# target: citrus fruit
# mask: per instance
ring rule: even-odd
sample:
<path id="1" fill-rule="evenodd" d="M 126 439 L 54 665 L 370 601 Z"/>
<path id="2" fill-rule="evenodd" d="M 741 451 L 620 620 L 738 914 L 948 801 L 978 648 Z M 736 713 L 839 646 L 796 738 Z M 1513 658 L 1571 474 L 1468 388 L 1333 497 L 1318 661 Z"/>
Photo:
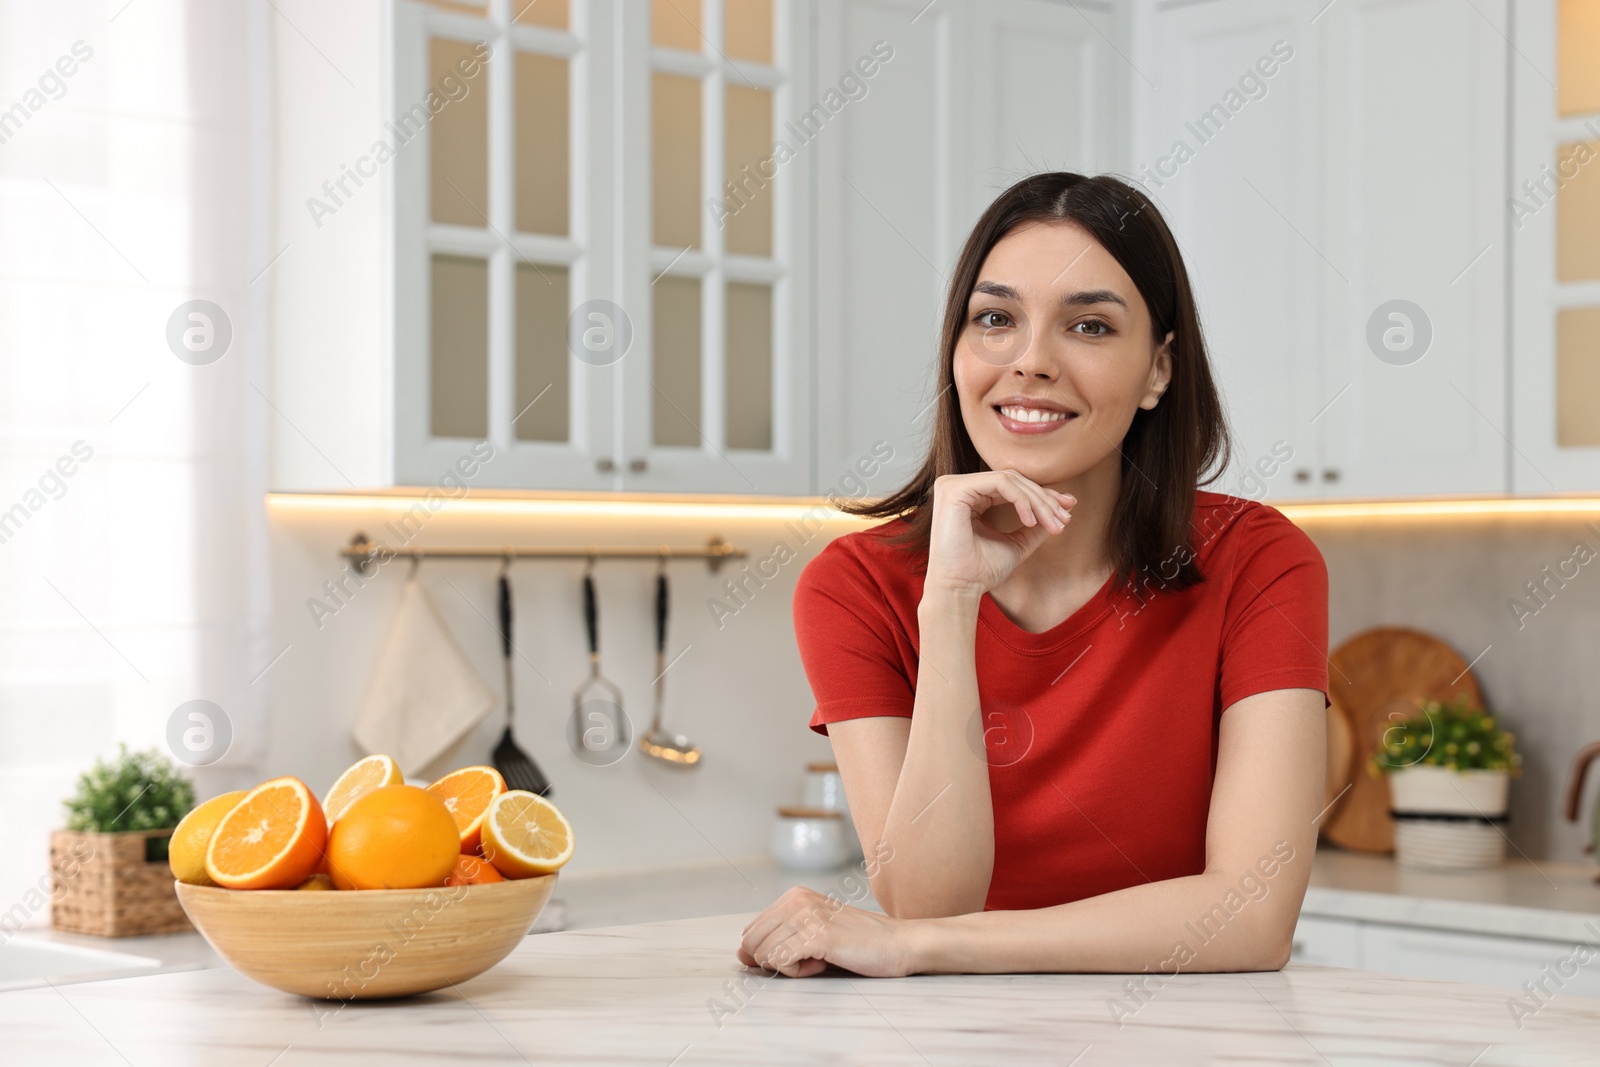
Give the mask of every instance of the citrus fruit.
<path id="1" fill-rule="evenodd" d="M 327 848 L 329 872 L 337 889 L 406 889 L 441 886 L 460 853 L 456 822 L 441 799 L 421 787 L 399 784 L 378 787 L 353 801 L 331 828 Z"/>
<path id="2" fill-rule="evenodd" d="M 211 838 L 222 818 L 246 795 L 246 791 L 240 790 L 221 794 L 202 803 L 185 815 L 173 832 L 169 845 L 169 864 L 175 878 L 181 883 L 210 886 L 217 884 L 207 875 L 205 864 L 207 849 Z"/>
<path id="3" fill-rule="evenodd" d="M 487 861 L 475 855 L 460 854 L 445 881 L 445 886 L 460 886 L 492 883 L 505 881 L 504 876 Z"/>
<path id="4" fill-rule="evenodd" d="M 374 789 L 384 786 L 402 784 L 403 776 L 395 761 L 387 755 L 375 754 L 361 759 L 341 773 L 327 793 L 323 801 L 323 809 L 331 826 L 356 798 Z"/>
<path id="5" fill-rule="evenodd" d="M 479 848 L 482 822 L 494 797 L 506 791 L 506 784 L 498 771 L 489 766 L 471 766 L 450 773 L 427 786 L 427 790 L 440 798 L 453 816 L 459 832 L 460 852 L 464 854 L 475 853 Z"/>
<path id="6" fill-rule="evenodd" d="M 544 797 L 527 791 L 511 790 L 495 797 L 484 820 L 481 847 L 484 856 L 507 878 L 522 878 L 552 873 L 569 861 L 574 853 L 574 835 L 571 825 L 556 807 Z"/>
<path id="7" fill-rule="evenodd" d="M 207 875 L 218 885 L 234 889 L 291 889 L 305 880 L 317 867 L 328 833 L 326 819 L 316 798 L 302 780 L 288 776 L 269 780 L 249 792 L 221 818 L 207 848 L 205 863 Z"/>
<path id="8" fill-rule="evenodd" d="M 330 877 L 323 873 L 314 873 L 299 885 L 294 888 L 299 891 L 331 891 L 335 889 Z"/>

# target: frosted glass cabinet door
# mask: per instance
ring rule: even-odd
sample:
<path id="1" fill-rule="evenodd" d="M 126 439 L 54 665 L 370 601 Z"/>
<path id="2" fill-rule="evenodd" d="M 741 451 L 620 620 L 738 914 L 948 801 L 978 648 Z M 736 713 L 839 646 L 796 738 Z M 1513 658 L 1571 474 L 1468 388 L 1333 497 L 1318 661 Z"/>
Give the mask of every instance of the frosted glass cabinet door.
<path id="1" fill-rule="evenodd" d="M 611 109 L 592 102 L 605 99 L 612 48 L 611 4 L 541 0 L 539 5 L 397 0 L 394 25 L 394 93 L 387 130 L 402 145 L 386 163 L 394 173 L 393 464 L 395 484 L 429 487 L 458 474 L 461 460 L 476 457 L 473 488 L 613 489 L 617 387 L 631 336 L 617 309 L 613 262 L 615 205 L 600 177 L 612 173 Z"/>
<path id="2" fill-rule="evenodd" d="M 1600 255 L 1600 72 L 1600 7 L 1556 0 L 1517 0 L 1514 7 L 1518 62 L 1512 65 L 1514 106 L 1511 211 L 1513 452 L 1510 459 L 1514 491 L 1531 495 L 1600 491 Z"/>
<path id="3" fill-rule="evenodd" d="M 647 18 L 623 21 L 621 66 L 622 176 L 622 305 L 637 339 L 623 371 L 618 431 L 618 485 L 627 490 L 748 494 L 801 494 L 811 492 L 813 463 L 811 246 L 816 217 L 810 204 L 819 135 L 845 97 L 829 103 L 812 92 L 812 5 L 794 0 L 654 0 Z"/>

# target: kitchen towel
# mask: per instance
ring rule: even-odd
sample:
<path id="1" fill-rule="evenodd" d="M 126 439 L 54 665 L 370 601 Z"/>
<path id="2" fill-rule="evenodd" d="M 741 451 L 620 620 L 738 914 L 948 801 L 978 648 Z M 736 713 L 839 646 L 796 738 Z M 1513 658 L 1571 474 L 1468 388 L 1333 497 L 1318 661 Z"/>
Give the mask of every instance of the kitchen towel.
<path id="1" fill-rule="evenodd" d="M 353 729 L 355 740 L 369 753 L 386 753 L 395 759 L 403 771 L 414 773 L 435 760 L 485 718 L 498 699 L 473 668 L 441 618 L 436 605 L 413 573 L 406 580 L 397 614 L 385 640 Z"/>

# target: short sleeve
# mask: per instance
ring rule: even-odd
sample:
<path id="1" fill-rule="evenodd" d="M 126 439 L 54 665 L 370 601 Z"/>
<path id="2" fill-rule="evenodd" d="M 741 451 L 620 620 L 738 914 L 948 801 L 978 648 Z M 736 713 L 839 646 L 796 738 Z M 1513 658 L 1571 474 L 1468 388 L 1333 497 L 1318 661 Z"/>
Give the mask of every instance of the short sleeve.
<path id="1" fill-rule="evenodd" d="M 852 534 L 832 542 L 803 569 L 796 586 L 793 607 L 793 622 L 799 653 L 816 702 L 809 728 L 826 736 L 828 723 L 849 719 L 889 715 L 911 717 L 915 692 L 914 677 L 906 659 L 912 654 L 909 640 L 871 571 L 846 543 Z"/>
<path id="2" fill-rule="evenodd" d="M 1323 692 L 1328 707 L 1328 582 L 1326 566 L 1320 551 L 1307 535 L 1275 509 L 1263 505 L 1240 517 L 1240 527 L 1234 531 L 1239 547 L 1232 566 L 1221 651 L 1219 694 L 1223 710 L 1247 696 L 1276 689 L 1307 688 Z"/>

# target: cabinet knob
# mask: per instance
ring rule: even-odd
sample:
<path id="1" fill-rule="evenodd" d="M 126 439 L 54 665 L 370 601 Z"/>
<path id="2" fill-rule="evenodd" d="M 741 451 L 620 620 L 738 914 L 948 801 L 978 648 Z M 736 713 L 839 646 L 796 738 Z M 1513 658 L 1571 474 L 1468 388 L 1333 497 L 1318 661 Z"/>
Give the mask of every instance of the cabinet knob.
<path id="1" fill-rule="evenodd" d="M 630 471 L 634 473 L 641 473 L 647 470 L 648 464 L 646 458 L 635 458 L 630 461 L 629 466 Z"/>
<path id="2" fill-rule="evenodd" d="M 1339 481 L 1340 473 L 1337 468 L 1325 468 L 1322 473 L 1322 478 L 1325 483 L 1333 483 Z"/>
<path id="3" fill-rule="evenodd" d="M 596 460 L 597 470 L 602 473 L 612 473 L 615 469 L 615 465 L 614 460 L 610 457 L 602 457 Z"/>
<path id="4" fill-rule="evenodd" d="M 1301 468 L 1294 471 L 1294 478 L 1296 482 L 1302 483 L 1306 483 L 1310 481 L 1312 477 L 1312 473 L 1309 469 Z"/>

